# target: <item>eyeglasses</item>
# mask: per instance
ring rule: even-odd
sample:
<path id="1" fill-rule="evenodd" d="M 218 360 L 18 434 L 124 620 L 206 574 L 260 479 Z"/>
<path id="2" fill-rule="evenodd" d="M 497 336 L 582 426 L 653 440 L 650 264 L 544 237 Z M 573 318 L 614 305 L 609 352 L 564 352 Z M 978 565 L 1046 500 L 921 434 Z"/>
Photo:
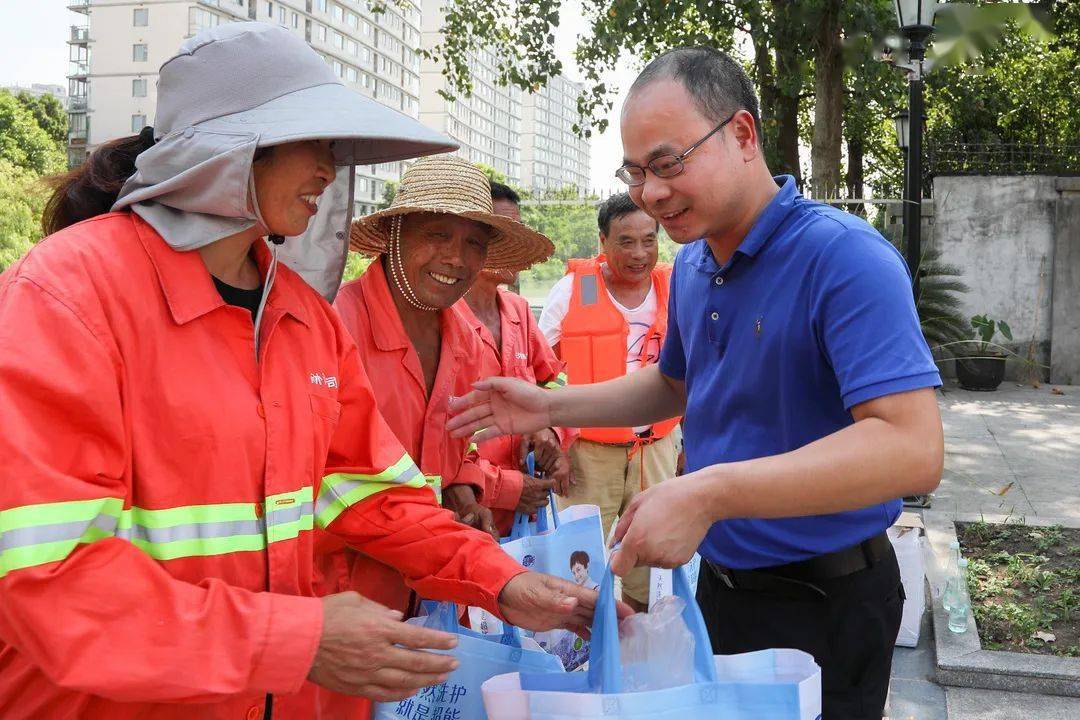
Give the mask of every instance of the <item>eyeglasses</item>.
<path id="1" fill-rule="evenodd" d="M 646 177 L 644 169 L 648 168 L 657 178 L 672 178 L 683 172 L 685 160 L 691 153 L 724 127 L 734 118 L 738 110 L 702 138 L 678 155 L 662 155 L 652 159 L 645 167 L 629 164 L 620 167 L 615 173 L 616 177 L 630 187 L 643 185 Z"/>

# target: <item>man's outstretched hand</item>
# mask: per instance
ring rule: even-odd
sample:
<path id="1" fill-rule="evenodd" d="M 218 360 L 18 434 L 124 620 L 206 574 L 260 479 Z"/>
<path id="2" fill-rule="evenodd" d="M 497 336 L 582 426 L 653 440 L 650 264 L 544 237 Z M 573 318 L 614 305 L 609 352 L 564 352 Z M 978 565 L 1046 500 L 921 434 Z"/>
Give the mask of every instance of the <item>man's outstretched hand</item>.
<path id="1" fill-rule="evenodd" d="M 464 396 L 451 399 L 449 407 L 452 416 L 446 425 L 453 437 L 463 437 L 475 435 L 474 442 L 482 442 L 498 436 L 531 433 L 554 425 L 551 419 L 551 392 L 519 379 L 500 377 L 491 377 L 474 383 L 474 390 Z"/>
<path id="2" fill-rule="evenodd" d="M 498 598 L 501 614 L 506 621 L 518 627 L 539 632 L 559 628 L 569 629 L 586 638 L 590 637 L 588 628 L 592 623 L 598 593 L 560 578 L 535 572 L 526 572 L 511 579 L 504 587 Z M 620 620 L 632 614 L 634 610 L 620 601 L 615 608 Z"/>

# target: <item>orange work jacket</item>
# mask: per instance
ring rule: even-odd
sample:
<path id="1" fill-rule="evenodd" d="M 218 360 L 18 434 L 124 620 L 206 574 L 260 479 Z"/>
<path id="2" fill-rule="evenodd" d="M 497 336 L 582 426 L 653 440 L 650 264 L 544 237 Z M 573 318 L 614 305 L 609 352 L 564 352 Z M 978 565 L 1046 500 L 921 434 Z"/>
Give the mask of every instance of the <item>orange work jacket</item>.
<path id="1" fill-rule="evenodd" d="M 99 216 L 48 237 L 0 277 L 0 655 L 0 718 L 78 718 L 85 720 L 260 718 L 267 694 L 274 694 L 274 720 L 316 718 L 316 687 L 305 681 L 323 628 L 321 602 L 313 596 L 314 528 L 321 528 L 404 572 L 419 591 L 497 609 L 497 596 L 508 579 L 521 571 L 489 538 L 454 522 L 437 504 L 416 467 L 381 417 L 354 345 L 328 304 L 290 270 L 280 267 L 262 319 L 260 355 L 256 361 L 251 312 L 224 304 L 197 252 L 177 253 L 140 217 L 126 212 Z M 265 275 L 270 251 L 256 242 L 256 260 Z"/>
<path id="2" fill-rule="evenodd" d="M 561 324 L 560 356 L 567 363 L 568 384 L 588 384 L 606 381 L 626 374 L 628 323 L 609 296 L 600 266 L 604 259 L 602 255 L 594 258 L 569 260 L 567 273 L 574 276 L 569 309 Z M 668 299 L 671 265 L 657 264 L 651 275 L 657 306 L 656 318 L 641 344 L 642 367 L 646 365 L 648 349 L 654 339 L 662 345 L 667 328 Z M 626 444 L 639 439 L 632 428 L 581 428 L 580 436 L 594 442 Z M 652 425 L 651 439 L 663 438 L 677 426 L 680 418 L 674 418 Z"/>
<path id="3" fill-rule="evenodd" d="M 565 363 L 556 356 L 540 331 L 526 299 L 517 294 L 498 289 L 501 335 L 501 347 L 497 345 L 491 332 L 462 299 L 457 305 L 483 343 L 485 352 L 480 375 L 486 377 L 497 375 L 522 379 L 549 389 L 556 389 L 566 385 Z M 519 469 L 520 436 L 501 436 L 478 445 L 481 462 L 492 466 L 484 475 L 495 480 L 484 493 L 484 504 L 491 509 L 498 528 L 503 535 L 509 533 L 523 486 L 523 476 Z M 565 451 L 577 436 L 576 429 L 554 428 Z"/>
<path id="4" fill-rule="evenodd" d="M 380 411 L 393 431 L 433 486 L 471 484 L 482 500 L 487 489 L 497 482 L 490 467 L 482 465 L 475 445 L 467 438 L 451 438 L 446 428 L 449 398 L 467 393 L 481 376 L 482 345 L 457 305 L 440 312 L 441 334 L 440 362 L 432 392 L 429 398 L 420 361 L 397 312 L 381 261 L 372 263 L 361 277 L 344 285 L 333 304 L 359 349 L 361 359 L 373 383 L 374 393 Z M 394 609 L 408 611 L 410 593 L 397 571 L 351 552 L 343 552 L 336 557 L 338 589 L 354 589 Z"/>

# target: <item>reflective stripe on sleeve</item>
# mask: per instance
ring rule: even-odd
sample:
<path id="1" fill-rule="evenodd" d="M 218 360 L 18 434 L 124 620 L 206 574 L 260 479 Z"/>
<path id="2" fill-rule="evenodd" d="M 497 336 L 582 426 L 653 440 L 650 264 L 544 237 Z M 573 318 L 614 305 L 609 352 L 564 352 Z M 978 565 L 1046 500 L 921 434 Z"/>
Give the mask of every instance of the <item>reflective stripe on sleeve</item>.
<path id="1" fill-rule="evenodd" d="M 264 550 L 268 544 L 298 537 L 300 533 L 313 527 L 312 488 L 305 487 L 295 491 L 270 496 L 260 503 L 230 503 L 182 506 L 162 509 L 122 508 L 123 500 L 115 498 L 49 503 L 21 507 L 0 512 L 0 577 L 12 570 L 63 560 L 80 544 L 115 537 L 127 540 L 154 559 L 162 560 Z"/>
<path id="2" fill-rule="evenodd" d="M 556 377 L 543 384 L 542 387 L 549 389 L 557 389 L 563 387 L 567 384 L 567 376 L 565 372 L 560 372 Z"/>
<path id="3" fill-rule="evenodd" d="M 324 477 L 315 506 L 315 521 L 320 528 L 326 528 L 347 508 L 379 492 L 399 487 L 423 488 L 428 482 L 409 456 L 406 454 L 393 465 L 380 473 L 372 474 L 348 473 L 335 473 Z"/>

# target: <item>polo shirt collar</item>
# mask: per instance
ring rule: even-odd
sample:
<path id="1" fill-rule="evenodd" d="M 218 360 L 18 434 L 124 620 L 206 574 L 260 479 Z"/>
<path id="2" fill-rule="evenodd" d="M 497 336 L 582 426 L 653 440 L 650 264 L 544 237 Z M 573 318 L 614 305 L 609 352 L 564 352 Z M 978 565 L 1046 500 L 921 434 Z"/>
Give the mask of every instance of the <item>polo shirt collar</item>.
<path id="1" fill-rule="evenodd" d="M 171 314 L 175 322 L 182 325 L 225 305 L 200 255 L 194 251 L 178 251 L 169 246 L 155 229 L 139 216 L 131 212 L 137 233 L 156 270 L 157 276 Z M 305 288 L 298 288 L 296 283 L 307 286 L 279 262 L 277 273 L 267 301 L 267 307 L 283 310 L 304 324 L 309 325 L 308 314 L 299 299 Z M 252 245 L 260 276 L 264 282 L 271 258 L 271 252 L 264 242 L 259 241 Z"/>
<path id="2" fill-rule="evenodd" d="M 747 234 L 736 249 L 735 253 L 753 258 L 769 240 L 794 207 L 799 194 L 793 176 L 785 175 L 772 178 L 779 186 L 779 190 L 761 212 Z M 708 246 L 704 240 L 699 240 L 697 264 L 699 269 L 709 273 L 716 273 L 720 268 Z"/>

